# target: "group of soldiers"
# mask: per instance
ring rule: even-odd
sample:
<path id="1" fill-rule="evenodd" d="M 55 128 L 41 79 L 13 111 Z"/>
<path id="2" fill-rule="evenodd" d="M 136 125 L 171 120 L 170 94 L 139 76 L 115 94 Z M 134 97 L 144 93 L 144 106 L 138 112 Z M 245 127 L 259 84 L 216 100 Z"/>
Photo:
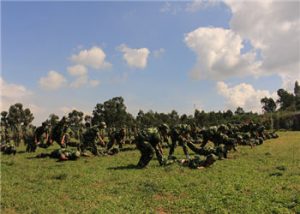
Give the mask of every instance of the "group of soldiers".
<path id="1" fill-rule="evenodd" d="M 54 127 L 49 127 L 48 123 L 43 123 L 42 126 L 36 128 L 33 133 L 28 133 L 24 138 L 27 152 L 35 152 L 38 147 L 47 148 L 55 142 L 60 145 L 60 149 L 55 150 L 50 153 L 42 153 L 36 156 L 39 158 L 48 157 L 55 158 L 61 161 L 70 160 L 75 160 L 82 156 L 87 156 L 114 155 L 123 149 L 126 139 L 130 139 L 130 142 L 135 144 L 141 155 L 136 168 L 145 168 L 153 158 L 155 154 L 160 166 L 164 166 L 177 162 L 184 166 L 192 168 L 203 168 L 212 165 L 215 161 L 224 159 L 228 157 L 228 152 L 237 150 L 237 145 L 248 145 L 252 147 L 261 144 L 267 139 L 279 137 L 276 133 L 266 131 L 264 126 L 252 122 L 240 124 L 223 124 L 206 128 L 200 128 L 196 126 L 191 126 L 187 124 L 180 124 L 170 127 L 166 124 L 162 124 L 157 127 L 146 128 L 135 132 L 133 137 L 128 138 L 128 134 L 124 128 L 108 133 L 106 125 L 103 121 L 97 125 L 93 125 L 89 122 L 86 122 L 85 127 L 79 130 L 76 137 L 73 131 L 69 128 L 67 118 L 63 117 Z M 16 149 L 12 144 L 8 143 L 1 143 L 1 151 L 6 154 L 16 154 Z M 177 146 L 182 147 L 185 159 L 179 159 L 173 154 Z M 169 149 L 166 156 L 163 151 L 166 147 Z M 191 157 L 189 151 L 192 151 L 195 155 Z"/>
<path id="2" fill-rule="evenodd" d="M 267 132 L 264 126 L 251 122 L 246 124 L 222 124 L 218 126 L 213 126 L 201 129 L 195 126 L 190 126 L 186 124 L 180 124 L 170 128 L 167 124 L 163 124 L 156 128 L 151 128 L 140 131 L 135 139 L 136 144 L 141 153 L 141 157 L 137 165 L 140 169 L 146 167 L 155 154 L 160 165 L 167 165 L 176 161 L 191 168 L 202 168 L 210 166 L 217 160 L 221 160 L 227 158 L 228 152 L 237 150 L 237 145 L 248 145 L 252 147 L 257 145 L 261 145 L 266 139 L 277 138 L 277 134 L 273 132 Z M 174 151 L 177 145 L 181 146 L 186 159 L 178 160 L 174 155 Z M 163 153 L 162 146 L 164 142 L 167 142 L 169 149 L 168 157 L 163 159 Z M 196 154 L 193 158 L 190 157 L 189 150 Z"/>

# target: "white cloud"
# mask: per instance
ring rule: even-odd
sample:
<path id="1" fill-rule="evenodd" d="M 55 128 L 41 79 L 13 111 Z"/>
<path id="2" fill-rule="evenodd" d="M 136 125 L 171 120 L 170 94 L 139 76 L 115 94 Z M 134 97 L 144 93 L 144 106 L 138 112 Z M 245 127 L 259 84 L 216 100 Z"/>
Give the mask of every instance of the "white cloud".
<path id="1" fill-rule="evenodd" d="M 100 83 L 100 81 L 96 80 L 90 80 L 89 83 L 91 87 L 95 87 L 99 85 Z"/>
<path id="2" fill-rule="evenodd" d="M 231 87 L 222 81 L 217 83 L 217 90 L 219 94 L 223 96 L 226 100 L 226 107 L 230 109 L 234 110 L 238 107 L 242 107 L 245 111 L 262 112 L 260 100 L 265 97 L 272 97 L 276 101 L 277 97 L 276 93 L 270 93 L 269 91 L 265 90 L 256 90 L 252 85 L 244 83 L 239 84 Z"/>
<path id="3" fill-rule="evenodd" d="M 78 88 L 88 83 L 88 77 L 87 75 L 83 75 L 78 77 L 70 84 L 70 87 L 74 88 Z"/>
<path id="4" fill-rule="evenodd" d="M 124 43 L 117 48 L 122 52 L 123 52 L 123 57 L 124 59 L 130 67 L 136 68 L 143 69 L 147 66 L 147 60 L 150 53 L 150 52 L 147 48 L 143 48 L 135 49 L 127 47 Z"/>
<path id="5" fill-rule="evenodd" d="M 238 76 L 254 74 L 258 72 L 259 62 L 255 62 L 256 54 L 253 52 L 241 53 L 241 49 L 243 48 L 243 42 L 241 37 L 237 34 L 230 30 L 219 28 L 199 28 L 187 34 L 186 34 L 184 40 L 188 47 L 196 53 L 197 57 L 197 62 L 191 73 L 192 78 L 197 79 L 222 79 L 234 76 Z"/>
<path id="6" fill-rule="evenodd" d="M 11 83 L 7 83 L 5 80 L 0 77 L 0 86 L 1 98 L 0 107 L 1 111 L 8 111 L 8 110 L 10 106 L 15 104 L 16 103 L 22 103 L 24 108 L 29 108 L 34 115 L 35 117 L 40 115 L 44 113 L 45 109 L 44 108 L 33 103 L 34 93 L 27 89 L 25 86 Z"/>
<path id="7" fill-rule="evenodd" d="M 202 9 L 204 9 L 211 6 L 214 6 L 221 2 L 222 1 L 214 0 L 194 0 L 191 2 L 187 3 L 185 10 L 188 12 L 196 12 Z"/>
<path id="8" fill-rule="evenodd" d="M 197 55 L 197 61 L 195 66 L 190 75 L 196 79 L 223 79 L 227 77 L 249 75 L 257 77 L 264 75 L 270 75 L 275 74 L 282 78 L 282 87 L 291 90 L 296 80 L 300 80 L 299 76 L 300 64 L 300 1 L 242 1 L 228 0 L 224 2 L 230 7 L 232 13 L 232 17 L 230 21 L 230 29 L 212 28 L 199 28 L 185 35 L 185 41 L 188 47 L 192 49 Z M 189 3 L 186 9 L 191 11 L 201 9 L 206 5 L 211 6 L 218 1 L 196 1 Z M 251 48 L 248 52 L 242 54 L 243 44 L 244 41 L 249 41 Z"/>
<path id="9" fill-rule="evenodd" d="M 102 49 L 96 46 L 95 46 L 90 49 L 86 50 L 82 50 L 76 55 L 72 55 L 71 58 L 72 61 L 78 64 L 84 65 L 95 69 L 103 69 L 111 67 L 111 65 L 109 62 L 105 61 L 106 55 Z"/>
<path id="10" fill-rule="evenodd" d="M 275 73 L 282 77 L 284 88 L 287 83 L 287 79 L 299 79 L 300 61 L 300 1 L 226 1 L 232 12 L 232 18 L 230 22 L 230 26 L 232 30 L 240 35 L 244 39 L 248 39 L 251 43 L 253 47 L 261 52 L 262 63 L 261 68 L 266 73 Z"/>
<path id="11" fill-rule="evenodd" d="M 55 90 L 61 87 L 67 82 L 63 75 L 57 72 L 52 70 L 53 71 L 49 71 L 47 76 L 45 77 L 40 78 L 39 83 L 40 87 L 47 90 Z"/>
<path id="12" fill-rule="evenodd" d="M 165 53 L 165 49 L 163 48 L 159 48 L 161 49 L 155 50 L 153 51 L 153 55 L 155 58 L 159 58 Z"/>
<path id="13" fill-rule="evenodd" d="M 24 101 L 24 99 L 27 99 L 32 96 L 33 93 L 29 90 L 24 87 L 25 86 L 14 84 L 8 83 L 3 80 L 1 76 L 0 78 L 0 83 L 1 103 L 1 110 L 8 110 L 9 106 L 15 104 L 15 103 Z"/>
<path id="14" fill-rule="evenodd" d="M 180 12 L 181 12 L 183 8 L 182 7 L 180 4 L 180 2 L 178 3 L 179 2 L 175 2 L 169 3 L 171 2 L 165 2 L 160 9 L 160 12 L 165 13 L 171 13 L 169 14 L 175 15 Z"/>
<path id="15" fill-rule="evenodd" d="M 73 76 L 80 76 L 85 75 L 87 74 L 87 70 L 85 66 L 81 65 L 73 65 L 75 66 L 71 66 L 67 68 L 69 74 Z"/>

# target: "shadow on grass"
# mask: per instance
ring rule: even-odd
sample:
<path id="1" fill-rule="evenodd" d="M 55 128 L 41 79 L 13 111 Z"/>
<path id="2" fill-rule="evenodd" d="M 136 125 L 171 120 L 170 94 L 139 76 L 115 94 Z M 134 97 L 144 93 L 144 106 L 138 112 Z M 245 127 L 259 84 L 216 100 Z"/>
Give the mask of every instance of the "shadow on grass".
<path id="1" fill-rule="evenodd" d="M 133 151 L 137 149 L 133 147 L 124 147 L 126 148 L 122 148 L 121 147 L 120 152 L 130 151 Z"/>
<path id="2" fill-rule="evenodd" d="M 21 151 L 16 152 L 19 154 L 23 154 L 27 152 L 23 150 Z"/>
<path id="3" fill-rule="evenodd" d="M 109 170 L 122 170 L 135 169 L 139 169 L 136 165 L 132 164 L 130 164 L 126 166 L 122 166 L 110 167 L 106 168 Z"/>

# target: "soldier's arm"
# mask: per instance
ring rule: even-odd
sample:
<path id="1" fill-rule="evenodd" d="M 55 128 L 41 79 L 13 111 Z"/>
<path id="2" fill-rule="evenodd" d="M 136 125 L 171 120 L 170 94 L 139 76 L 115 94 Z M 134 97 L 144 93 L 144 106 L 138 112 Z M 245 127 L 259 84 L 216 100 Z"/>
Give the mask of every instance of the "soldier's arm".
<path id="1" fill-rule="evenodd" d="M 100 145 L 105 146 L 105 142 L 103 138 L 100 134 L 101 133 L 97 133 L 97 136 L 99 140 Z"/>

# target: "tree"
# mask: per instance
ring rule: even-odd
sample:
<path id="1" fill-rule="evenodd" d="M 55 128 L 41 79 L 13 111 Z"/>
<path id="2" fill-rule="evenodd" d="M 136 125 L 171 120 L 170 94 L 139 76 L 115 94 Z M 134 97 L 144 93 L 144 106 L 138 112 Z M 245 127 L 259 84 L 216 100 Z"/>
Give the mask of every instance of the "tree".
<path id="1" fill-rule="evenodd" d="M 50 114 L 48 120 L 51 126 L 53 127 L 57 124 L 59 120 L 59 116 L 58 116 L 54 114 Z"/>
<path id="2" fill-rule="evenodd" d="M 7 117 L 8 123 L 13 133 L 13 137 L 16 144 L 18 146 L 21 141 L 22 135 L 24 131 L 31 123 L 33 121 L 34 117 L 29 108 L 23 109 L 23 105 L 21 103 L 17 103 L 9 107 L 8 115 Z"/>
<path id="3" fill-rule="evenodd" d="M 1 114 L 1 143 L 3 142 L 7 142 L 8 140 L 8 130 L 9 126 L 8 121 L 8 112 L 6 111 L 2 111 Z"/>
<path id="4" fill-rule="evenodd" d="M 294 89 L 295 99 L 295 106 L 296 110 L 300 110 L 300 87 L 298 83 L 298 80 L 297 82 L 296 80 Z"/>
<path id="5" fill-rule="evenodd" d="M 271 98 L 270 98 L 265 97 L 261 99 L 261 104 L 263 105 L 262 108 L 264 112 L 268 113 L 275 112 L 277 107 L 276 102 Z"/>
<path id="6" fill-rule="evenodd" d="M 245 112 L 243 108 L 241 107 L 237 107 L 236 111 L 235 112 L 236 115 L 240 115 L 245 114 Z"/>
<path id="7" fill-rule="evenodd" d="M 93 116 L 92 121 L 93 124 L 98 124 L 103 121 L 106 122 L 107 126 L 117 128 L 123 127 L 125 123 L 125 121 L 127 117 L 126 107 L 124 103 L 124 99 L 121 97 L 115 97 L 105 102 L 102 104 L 97 104 L 93 112 Z"/>
<path id="8" fill-rule="evenodd" d="M 179 115 L 177 111 L 176 110 L 172 110 L 171 113 L 168 114 L 169 120 L 169 125 L 175 125 L 179 123 Z"/>
<path id="9" fill-rule="evenodd" d="M 72 127 L 80 127 L 82 126 L 84 113 L 80 111 L 74 110 L 68 114 L 68 125 L 70 125 Z"/>
<path id="10" fill-rule="evenodd" d="M 277 103 L 279 103 L 280 107 L 280 110 L 284 111 L 287 110 L 295 110 L 293 109 L 294 107 L 294 95 L 290 93 L 283 89 L 279 89 L 277 92 L 278 97 L 279 95 L 279 100 L 278 98 Z"/>

